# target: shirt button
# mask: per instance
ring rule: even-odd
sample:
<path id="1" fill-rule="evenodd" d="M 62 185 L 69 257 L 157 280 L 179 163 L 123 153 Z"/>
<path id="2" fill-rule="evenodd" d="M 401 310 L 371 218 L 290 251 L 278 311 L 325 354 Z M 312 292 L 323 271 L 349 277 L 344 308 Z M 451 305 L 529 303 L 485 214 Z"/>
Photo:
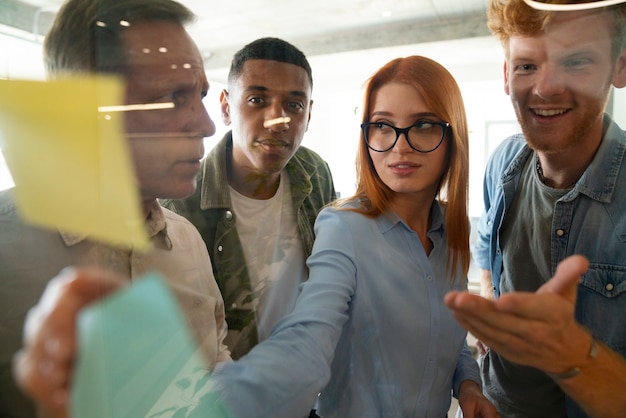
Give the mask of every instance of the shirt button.
<path id="1" fill-rule="evenodd" d="M 558 229 L 557 231 L 556 229 L 556 235 L 560 237 L 562 237 L 565 233 L 562 229 Z"/>
<path id="2" fill-rule="evenodd" d="M 428 275 L 427 278 L 428 281 L 431 281 L 432 280 L 432 276 L 430 275 Z"/>
<path id="3" fill-rule="evenodd" d="M 614 289 L 614 285 L 612 283 L 608 283 L 605 287 L 606 290 L 608 291 L 612 291 Z"/>
<path id="4" fill-rule="evenodd" d="M 227 220 L 231 220 L 233 217 L 233 215 L 231 211 L 226 211 L 225 213 L 225 217 Z"/>
<path id="5" fill-rule="evenodd" d="M 223 248 L 220 244 L 217 248 L 218 252 L 222 252 L 223 250 Z"/>

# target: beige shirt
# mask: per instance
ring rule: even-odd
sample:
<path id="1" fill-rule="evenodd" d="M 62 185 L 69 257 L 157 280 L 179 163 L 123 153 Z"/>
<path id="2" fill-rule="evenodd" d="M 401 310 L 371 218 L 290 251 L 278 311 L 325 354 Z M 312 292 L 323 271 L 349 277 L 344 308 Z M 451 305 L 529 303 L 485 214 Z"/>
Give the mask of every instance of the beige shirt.
<path id="1" fill-rule="evenodd" d="M 230 354 L 224 342 L 227 331 L 223 301 L 212 272 L 211 262 L 205 245 L 195 227 L 185 219 L 155 203 L 147 219 L 146 228 L 152 244 L 150 249 L 146 251 L 110 247 L 79 236 L 61 233 L 32 226 L 22 222 L 9 191 L 0 191 L 0 417 L 37 417 L 30 403 L 23 397 L 13 383 L 11 372 L 11 360 L 15 352 L 21 347 L 23 324 L 28 309 L 36 304 L 50 278 L 54 277 L 62 268 L 73 265 L 97 265 L 114 270 L 133 280 L 150 271 L 159 272 L 166 280 L 180 304 L 202 353 L 211 368 L 218 362 L 230 359 Z"/>

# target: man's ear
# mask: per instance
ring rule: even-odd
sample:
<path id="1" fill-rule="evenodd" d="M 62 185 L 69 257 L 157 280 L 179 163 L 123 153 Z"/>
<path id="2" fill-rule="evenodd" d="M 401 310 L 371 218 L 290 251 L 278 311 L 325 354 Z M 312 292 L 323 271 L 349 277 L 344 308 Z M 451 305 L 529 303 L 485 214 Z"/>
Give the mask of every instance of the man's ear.
<path id="1" fill-rule="evenodd" d="M 221 114 L 223 123 L 227 126 L 230 125 L 231 121 L 230 112 L 230 105 L 228 96 L 228 92 L 225 88 L 220 94 L 220 100 Z"/>
<path id="2" fill-rule="evenodd" d="M 310 100 L 309 106 L 309 110 L 308 115 L 306 127 L 305 131 L 308 131 L 309 123 L 311 118 L 311 114 L 313 106 L 313 100 Z"/>
<path id="3" fill-rule="evenodd" d="M 504 89 L 506 94 L 509 95 L 510 95 L 509 81 L 508 70 L 508 65 L 506 60 L 505 60 L 503 65 L 504 81 Z"/>
<path id="4" fill-rule="evenodd" d="M 622 88 L 626 86 L 626 47 L 622 52 L 617 61 L 615 67 L 612 80 L 612 84 L 617 88 Z"/>

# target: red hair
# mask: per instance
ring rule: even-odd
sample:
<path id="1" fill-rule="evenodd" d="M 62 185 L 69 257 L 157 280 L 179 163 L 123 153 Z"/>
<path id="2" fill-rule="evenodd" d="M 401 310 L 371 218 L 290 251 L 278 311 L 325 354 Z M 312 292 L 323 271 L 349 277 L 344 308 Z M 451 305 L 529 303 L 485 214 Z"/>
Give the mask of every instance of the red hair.
<path id="1" fill-rule="evenodd" d="M 391 82 L 399 82 L 412 86 L 420 93 L 429 109 L 438 117 L 450 124 L 450 128 L 447 134 L 449 142 L 448 153 L 448 165 L 442 176 L 436 198 L 445 205 L 445 227 L 448 243 L 448 271 L 453 272 L 459 261 L 466 275 L 470 264 L 469 239 L 469 221 L 467 212 L 469 167 L 468 126 L 461 92 L 452 75 L 442 66 L 431 59 L 420 56 L 393 59 L 377 71 L 367 82 L 364 100 L 362 122 L 368 122 L 372 97 L 381 86 Z M 357 155 L 357 188 L 354 198 L 362 202 L 361 207 L 354 210 L 369 217 L 376 217 L 389 209 L 395 193 L 381 180 L 375 169 L 366 144 L 361 131 Z"/>

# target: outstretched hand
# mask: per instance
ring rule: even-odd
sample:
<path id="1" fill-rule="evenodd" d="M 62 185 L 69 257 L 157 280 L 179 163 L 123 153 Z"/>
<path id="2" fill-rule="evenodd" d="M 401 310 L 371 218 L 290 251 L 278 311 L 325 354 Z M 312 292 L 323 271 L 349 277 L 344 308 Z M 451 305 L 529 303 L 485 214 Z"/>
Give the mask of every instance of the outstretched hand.
<path id="1" fill-rule="evenodd" d="M 504 294 L 496 302 L 465 292 L 449 292 L 443 300 L 451 310 L 459 323 L 485 344 L 513 362 L 538 368 L 549 373 L 560 373 L 568 369 L 579 359 L 587 355 L 590 338 L 587 332 L 575 321 L 574 314 L 577 287 L 580 277 L 588 268 L 588 262 L 583 256 L 571 256 L 560 263 L 554 276 L 535 293 L 523 292 L 515 292 Z M 572 341 L 581 341 L 574 345 Z"/>
<path id="2" fill-rule="evenodd" d="M 29 311 L 25 326 L 24 346 L 14 357 L 14 374 L 19 386 L 54 417 L 62 418 L 68 416 L 68 396 L 75 359 L 77 355 L 76 338 L 76 321 L 79 311 L 86 306 L 120 288 L 125 284 L 125 280 L 105 270 L 96 268 L 67 268 L 49 282 L 38 304 Z"/>

